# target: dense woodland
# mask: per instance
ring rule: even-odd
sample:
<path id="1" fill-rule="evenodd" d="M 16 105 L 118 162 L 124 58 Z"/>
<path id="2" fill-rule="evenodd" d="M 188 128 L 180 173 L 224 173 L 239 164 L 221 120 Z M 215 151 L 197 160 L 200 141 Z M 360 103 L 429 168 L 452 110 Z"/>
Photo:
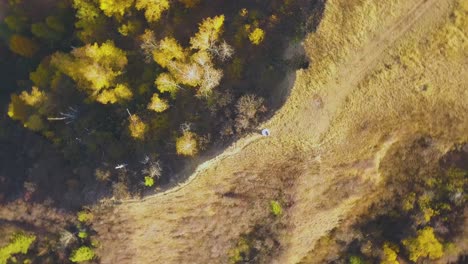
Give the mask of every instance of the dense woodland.
<path id="1" fill-rule="evenodd" d="M 34 203 L 60 209 L 47 212 L 37 205 L 32 210 L 64 221 L 56 227 L 46 230 L 30 228 L 25 232 L 9 232 L 7 227 L 0 232 L 8 244 L 0 248 L 0 262 L 17 261 L 24 263 L 53 263 L 78 262 L 95 258 L 92 247 L 97 245 L 88 226 L 92 216 L 82 207 L 103 198 L 123 199 L 147 194 L 178 180 L 175 175 L 186 173 L 204 157 L 221 150 L 236 138 L 247 132 L 254 132 L 258 123 L 280 106 L 288 91 L 278 91 L 278 86 L 289 72 L 308 65 L 300 51 L 284 56 L 288 47 L 297 46 L 307 31 L 312 30 L 318 20 L 314 12 L 318 3 L 301 0 L 248 1 L 204 0 L 30 0 L 0 0 L 0 106 L 0 203 L 18 201 L 17 210 Z M 75 219 L 65 219 L 62 209 L 80 211 Z"/>
<path id="2" fill-rule="evenodd" d="M 16 198 L 26 181 L 29 187 L 28 195 L 37 199 L 53 199 L 68 207 L 78 207 L 104 196 L 112 196 L 119 199 L 139 194 L 170 182 L 172 177 L 196 159 L 223 147 L 243 133 L 252 131 L 261 119 L 278 107 L 283 99 L 275 89 L 288 72 L 308 63 L 299 55 L 284 59 L 285 48 L 299 42 L 312 23 L 304 18 L 314 7 L 306 1 L 211 1 L 187 0 L 135 1 L 76 0 L 72 1 L 4 1 L 3 6 L 4 13 L 0 28 L 2 67 L 2 149 L 2 199 Z M 68 197 L 63 197 L 65 188 Z"/>

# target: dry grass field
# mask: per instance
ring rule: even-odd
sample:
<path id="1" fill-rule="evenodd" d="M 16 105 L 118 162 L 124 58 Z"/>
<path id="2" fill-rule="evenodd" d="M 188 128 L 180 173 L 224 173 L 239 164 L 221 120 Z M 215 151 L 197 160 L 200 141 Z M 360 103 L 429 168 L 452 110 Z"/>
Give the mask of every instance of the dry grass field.
<path id="1" fill-rule="evenodd" d="M 262 236 L 266 242 L 257 246 L 262 253 L 259 263 L 312 263 L 315 243 L 343 220 L 364 200 L 379 199 L 373 195 L 381 180 L 380 162 L 392 146 L 415 135 L 429 135 L 442 153 L 448 151 L 453 144 L 468 141 L 468 0 L 328 0 L 319 29 L 307 37 L 303 45 L 311 61 L 311 67 L 297 72 L 295 84 L 286 103 L 264 126 L 271 130 L 271 137 L 250 135 L 240 140 L 217 157 L 202 164 L 187 182 L 173 189 L 139 200 L 129 200 L 110 206 L 96 206 L 95 211 L 97 216 L 93 224 L 100 242 L 98 253 L 103 263 L 229 263 L 241 238 L 246 235 Z M 278 201 L 282 206 L 282 215 L 274 216 L 270 209 L 270 201 Z"/>

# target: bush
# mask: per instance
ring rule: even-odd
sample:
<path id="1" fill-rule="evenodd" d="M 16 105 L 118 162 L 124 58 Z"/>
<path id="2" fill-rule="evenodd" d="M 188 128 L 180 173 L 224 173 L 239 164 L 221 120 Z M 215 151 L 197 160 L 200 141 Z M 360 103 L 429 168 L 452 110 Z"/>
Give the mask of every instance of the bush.
<path id="1" fill-rule="evenodd" d="M 27 235 L 19 233 L 16 233 L 11 239 L 9 244 L 4 247 L 0 248 L 0 264 L 6 264 L 9 258 L 10 259 L 14 254 L 18 254 L 20 253 L 25 254 L 27 253 L 30 246 L 36 239 L 37 238 L 33 235 Z"/>
<path id="2" fill-rule="evenodd" d="M 75 249 L 69 259 L 73 262 L 81 262 L 91 260 L 95 257 L 95 254 L 92 248 L 86 246 L 82 246 L 76 250 Z"/>
<path id="3" fill-rule="evenodd" d="M 282 214 L 282 208 L 279 202 L 275 201 L 271 201 L 270 203 L 270 207 L 271 211 L 273 214 L 273 215 L 278 216 Z"/>
<path id="4" fill-rule="evenodd" d="M 77 215 L 78 221 L 83 223 L 87 223 L 93 220 L 94 217 L 92 213 L 90 212 L 85 211 L 81 211 L 77 213 Z"/>

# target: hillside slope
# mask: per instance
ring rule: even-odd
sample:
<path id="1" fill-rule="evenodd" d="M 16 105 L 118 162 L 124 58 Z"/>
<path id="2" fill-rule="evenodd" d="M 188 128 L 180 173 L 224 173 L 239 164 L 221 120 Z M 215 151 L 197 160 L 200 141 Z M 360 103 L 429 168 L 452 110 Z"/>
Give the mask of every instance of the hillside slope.
<path id="1" fill-rule="evenodd" d="M 240 239 L 246 235 L 265 237 L 261 261 L 273 263 L 297 263 L 307 255 L 316 241 L 339 223 L 360 199 L 370 195 L 380 180 L 379 163 L 391 145 L 413 134 L 422 134 L 435 138 L 439 149 L 447 151 L 454 143 L 468 141 L 468 92 L 466 88 L 468 67 L 467 55 L 466 28 L 458 28 L 453 35 L 450 27 L 457 27 L 450 17 L 455 5 L 456 0 L 388 1 L 354 0 L 329 0 L 319 30 L 307 37 L 304 46 L 311 60 L 311 67 L 297 72 L 295 85 L 287 102 L 272 119 L 263 125 L 271 130 L 271 137 L 250 135 L 237 142 L 218 157 L 202 164 L 186 183 L 177 188 L 136 201 L 124 201 L 105 210 L 96 206 L 97 217 L 94 224 L 101 246 L 98 250 L 102 263 L 227 263 Z M 283 214 L 276 218 L 270 211 L 271 200 L 279 201 L 283 208 Z"/>

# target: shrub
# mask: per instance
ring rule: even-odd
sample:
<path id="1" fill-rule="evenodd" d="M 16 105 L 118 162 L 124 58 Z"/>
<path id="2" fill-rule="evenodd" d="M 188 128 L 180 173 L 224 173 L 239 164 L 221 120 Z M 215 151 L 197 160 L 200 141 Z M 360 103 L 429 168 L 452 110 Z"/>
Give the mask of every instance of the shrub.
<path id="1" fill-rule="evenodd" d="M 247 260 L 247 256 L 249 255 L 251 248 L 248 241 L 244 238 L 241 238 L 237 244 L 235 248 L 234 248 L 229 251 L 229 257 L 230 263 L 238 263 Z"/>
<path id="2" fill-rule="evenodd" d="M 86 239 L 88 237 L 88 233 L 84 231 L 80 231 L 78 234 L 78 237 L 82 239 Z"/>
<path id="3" fill-rule="evenodd" d="M 146 176 L 145 177 L 144 185 L 148 187 L 152 187 L 154 184 L 154 179 L 152 177 Z"/>
<path id="4" fill-rule="evenodd" d="M 87 223 L 92 221 L 94 217 L 92 213 L 87 211 L 81 211 L 77 213 L 77 215 L 78 221 L 83 223 Z"/>
<path id="5" fill-rule="evenodd" d="M 349 259 L 349 264 L 362 264 L 366 263 L 364 261 L 361 257 L 357 256 L 351 256 Z"/>
<path id="6" fill-rule="evenodd" d="M 75 249 L 69 259 L 73 262 L 81 262 L 91 260 L 95 257 L 95 254 L 92 248 L 86 246 L 82 246 L 76 250 Z"/>
<path id="7" fill-rule="evenodd" d="M 20 254 L 18 253 L 26 254 L 28 250 L 31 245 L 36 239 L 37 238 L 33 235 L 26 235 L 21 233 L 17 233 L 10 239 L 10 243 L 4 247 L 0 248 L 0 264 L 6 264 L 8 260 L 9 259 L 15 254 Z"/>
<path id="8" fill-rule="evenodd" d="M 272 211 L 273 215 L 278 216 L 282 214 L 282 208 L 279 202 L 275 201 L 270 201 L 270 205 L 271 213 Z"/>

